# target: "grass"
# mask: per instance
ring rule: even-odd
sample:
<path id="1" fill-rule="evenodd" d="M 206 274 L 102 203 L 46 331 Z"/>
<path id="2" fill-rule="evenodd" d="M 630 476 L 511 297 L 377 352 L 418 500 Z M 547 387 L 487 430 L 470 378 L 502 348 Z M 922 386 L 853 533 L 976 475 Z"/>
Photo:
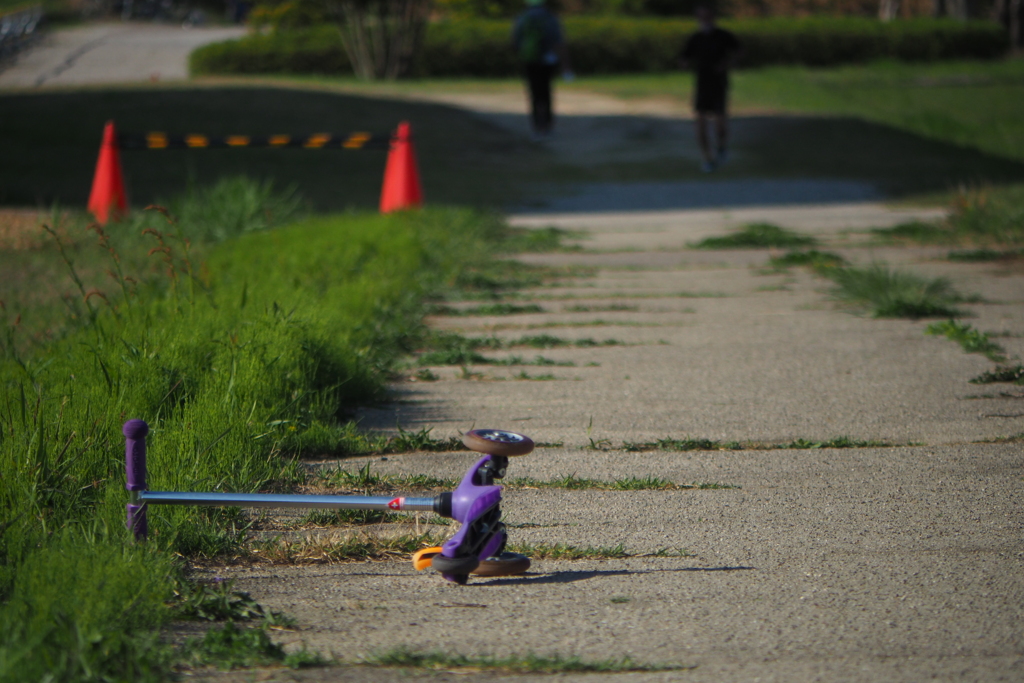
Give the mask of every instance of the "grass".
<path id="1" fill-rule="evenodd" d="M 503 206 L 522 197 L 526 183 L 534 179 L 542 154 L 526 141 L 463 110 L 443 105 L 381 99 L 298 88 L 228 86 L 224 87 L 135 87 L 48 93 L 3 94 L 4 125 L 0 132 L 0 146 L 6 153 L 0 172 L 0 203 L 27 206 L 51 205 L 85 206 L 104 122 L 113 118 L 121 132 L 163 131 L 253 135 L 327 130 L 340 133 L 363 131 L 388 134 L 402 120 L 411 121 L 419 164 L 429 202 L 436 205 Z M 385 159 L 385 151 L 278 149 L 206 150 L 123 151 L 122 160 L 132 202 L 138 207 L 186 191 L 190 184 L 204 188 L 224 177 L 246 174 L 277 179 L 284 187 L 294 184 L 318 211 L 377 208 Z M 460 145 L 451 145 L 451 130 L 459 130 Z M 60 111 L 76 111 L 73 121 L 61 115 Z"/>
<path id="2" fill-rule="evenodd" d="M 307 484 L 317 489 L 331 489 L 356 490 L 368 493 L 386 493 L 421 490 L 452 490 L 458 485 L 459 479 L 417 474 L 408 475 L 371 472 L 371 463 L 367 462 L 362 468 L 354 471 L 343 468 L 318 469 L 309 479 Z M 528 477 L 508 477 L 501 482 L 503 486 L 514 489 L 539 488 L 606 490 L 618 491 L 637 490 L 674 490 L 727 488 L 739 488 L 729 484 L 703 483 L 678 484 L 653 475 L 641 477 L 632 476 L 608 481 L 578 477 L 574 473 L 551 479 L 539 479 Z M 305 517 L 314 520 L 323 520 L 327 523 L 334 519 L 335 512 L 314 512 Z M 342 515 L 337 518 L 348 524 L 348 515 Z M 367 511 L 335 511 L 344 513 Z"/>
<path id="3" fill-rule="evenodd" d="M 566 312 L 614 312 L 639 311 L 639 306 L 624 304 L 619 304 L 615 303 L 604 305 L 584 305 L 580 304 L 569 306 L 562 308 Z"/>
<path id="4" fill-rule="evenodd" d="M 835 283 L 834 295 L 839 299 L 869 310 L 875 318 L 900 318 L 959 317 L 963 313 L 953 305 L 965 299 L 954 290 L 947 278 L 927 278 L 908 272 L 890 269 L 886 265 L 876 263 L 864 268 L 832 268 L 821 272 Z"/>
<path id="5" fill-rule="evenodd" d="M 841 256 L 831 252 L 812 250 L 802 251 L 792 250 L 781 256 L 771 257 L 768 264 L 775 270 L 784 270 L 796 266 L 805 266 L 817 271 L 831 268 L 847 266 L 847 261 Z"/>
<path id="6" fill-rule="evenodd" d="M 685 438 L 666 438 L 648 442 L 623 442 L 621 449 L 630 452 L 659 451 L 681 451 L 750 450 L 777 450 L 784 449 L 795 450 L 829 448 L 891 448 L 909 444 L 895 444 L 883 441 L 871 440 L 858 440 L 842 436 L 824 440 L 817 440 L 801 438 L 782 443 L 772 443 L 748 441 L 725 441 Z M 690 488 L 739 488 L 732 485 L 718 484 L 694 484 Z M 592 446 L 602 450 L 609 450 L 613 447 L 610 442 L 601 443 L 592 441 Z"/>
<path id="7" fill-rule="evenodd" d="M 736 71 L 733 77 L 732 110 L 742 117 L 744 111 L 771 111 L 833 117 L 851 117 L 894 128 L 921 138 L 972 148 L 1000 157 L 1024 160 L 1024 67 L 1019 60 L 984 62 L 963 60 L 920 63 L 880 62 L 831 68 L 783 66 Z M 673 96 L 683 101 L 689 97 L 692 77 L 688 74 L 656 74 L 582 79 L 570 87 L 632 98 Z"/>
<path id="8" fill-rule="evenodd" d="M 924 332 L 930 335 L 943 336 L 958 343 L 968 353 L 978 353 L 995 362 L 1000 363 L 1006 361 L 1006 351 L 1002 346 L 992 341 L 989 335 L 974 328 L 969 324 L 959 322 L 953 319 L 930 324 Z"/>
<path id="9" fill-rule="evenodd" d="M 587 234 L 579 231 L 571 231 L 555 227 L 550 226 L 543 228 L 530 229 L 509 227 L 505 237 L 499 247 L 510 253 L 521 253 L 526 252 L 533 253 L 566 252 L 580 251 L 581 247 L 577 245 L 567 245 L 563 242 L 568 239 L 581 239 Z"/>
<path id="10" fill-rule="evenodd" d="M 947 259 L 954 262 L 975 263 L 1005 261 L 1010 261 L 1021 257 L 1024 253 L 1024 249 L 996 250 L 988 248 L 978 248 L 980 249 L 960 250 L 950 251 L 947 255 Z"/>
<path id="11" fill-rule="evenodd" d="M 629 658 L 597 660 L 585 660 L 579 657 L 563 657 L 559 655 L 540 655 L 536 654 L 512 655 L 506 657 L 468 656 L 438 651 L 418 651 L 402 647 L 373 653 L 364 659 L 363 663 L 375 666 L 456 671 L 465 670 L 469 672 L 490 671 L 513 673 L 555 674 L 564 673 L 614 673 L 682 670 L 687 667 L 672 665 L 641 664 Z"/>
<path id="12" fill-rule="evenodd" d="M 82 314 L 67 305 L 75 306 L 74 293 L 68 287 L 108 297 L 111 285 L 121 289 L 110 277 L 115 265 L 131 278 L 124 283 L 132 287 L 159 286 L 167 274 L 166 246 L 156 234 L 168 231 L 168 221 L 159 211 L 140 211 L 113 227 L 108 238 L 87 229 L 92 220 L 83 214 L 54 207 L 49 213 L 24 216 L 21 224 L 11 225 L 7 239 L 0 241 L 0 269 L 6 274 L 0 281 L 0 301 L 10 320 L 22 317 L 16 333 L 19 350 L 26 351 L 62 337 L 82 324 Z M 200 264 L 213 245 L 243 234 L 277 227 L 304 215 L 304 201 L 292 191 L 274 191 L 272 183 L 232 176 L 205 188 L 190 187 L 184 195 L 164 201 L 173 216 L 188 215 L 193 219 L 186 223 L 179 220 L 168 236 L 172 243 L 179 237 L 189 240 L 190 258 Z M 82 285 L 78 286 L 68 278 L 68 261 L 72 263 Z M 0 216 L 0 234 L 3 230 L 4 216 Z"/>
<path id="13" fill-rule="evenodd" d="M 987 371 L 969 381 L 974 384 L 984 384 L 1010 382 L 1018 384 L 1024 384 L 1024 364 L 1018 363 L 1014 365 L 999 366 L 990 371 Z"/>
<path id="14" fill-rule="evenodd" d="M 287 447 L 290 452 L 303 457 L 342 457 L 362 455 L 382 455 L 422 451 L 429 452 L 441 452 L 466 450 L 459 436 L 434 437 L 430 427 L 415 431 L 408 431 L 398 427 L 398 434 L 392 435 L 361 431 L 353 421 L 336 422 L 317 421 L 304 426 L 290 423 L 281 425 L 285 429 L 287 437 Z M 290 430 L 294 425 L 295 431 Z"/>
<path id="15" fill-rule="evenodd" d="M 428 310 L 428 314 L 443 316 L 499 316 L 538 313 L 546 312 L 542 307 L 536 304 L 528 304 L 520 305 L 508 303 L 495 303 L 463 308 L 457 308 L 445 305 L 433 305 Z"/>
<path id="16" fill-rule="evenodd" d="M 944 230 L 941 225 L 937 223 L 915 220 L 898 224 L 892 227 L 871 229 L 871 234 L 889 241 L 910 241 L 925 244 L 948 241 L 948 231 Z"/>
<path id="17" fill-rule="evenodd" d="M 184 664 L 193 666 L 214 665 L 223 670 L 273 665 L 282 665 L 295 669 L 326 665 L 329 660 L 304 648 L 287 654 L 281 646 L 273 642 L 265 627 L 243 627 L 230 620 L 222 626 L 211 628 L 200 638 L 189 638 L 181 648 L 180 656 Z"/>
<path id="18" fill-rule="evenodd" d="M 419 355 L 417 362 L 423 366 L 457 365 L 461 366 L 474 365 L 517 366 L 521 365 L 571 367 L 576 365 L 574 361 L 558 361 L 539 355 L 530 361 L 520 356 L 511 356 L 504 358 L 496 358 L 484 356 L 473 351 L 453 349 L 429 352 Z"/>
<path id="19" fill-rule="evenodd" d="M 952 199 L 950 215 L 944 221 L 932 223 L 917 221 L 902 224 L 889 228 L 871 230 L 874 234 L 888 240 L 905 241 L 927 244 L 950 244 L 985 245 L 978 249 L 960 252 L 952 260 L 973 261 L 994 260 L 1005 257 L 1011 257 L 1020 252 L 1020 245 L 1024 245 L 1024 184 L 1005 187 L 995 187 L 988 185 L 971 186 L 961 186 Z M 1003 247 L 1000 251 L 994 251 L 993 246 Z"/>
<path id="20" fill-rule="evenodd" d="M 551 373 L 543 373 L 531 375 L 527 371 L 523 370 L 511 377 L 512 380 L 525 381 L 555 381 L 559 379 L 558 377 Z"/>
<path id="21" fill-rule="evenodd" d="M 752 223 L 746 225 L 740 230 L 729 235 L 721 237 L 708 237 L 695 244 L 689 245 L 693 248 L 706 249 L 771 248 L 769 247 L 786 248 L 815 245 L 816 241 L 813 237 L 802 235 L 770 223 Z"/>
<path id="22" fill-rule="evenodd" d="M 63 335 L 27 348 L 19 343 L 20 323 L 9 315 L 0 321 L 0 517 L 5 524 L 0 543 L 0 656 L 6 678 L 156 680 L 168 665 L 153 633 L 172 616 L 175 557 L 231 556 L 243 543 L 246 520 L 233 510 L 167 508 L 150 516 L 150 542 L 142 547 L 125 544 L 123 469 L 114 455 L 123 446 L 120 424 L 129 417 L 142 416 L 152 425 L 149 445 L 150 487 L 168 490 L 208 489 L 246 492 L 305 480 L 295 456 L 344 434 L 346 406 L 379 398 L 394 365 L 418 333 L 423 298 L 470 272 L 469 254 L 482 263 L 493 238 L 487 219 L 464 211 L 436 211 L 394 215 L 321 218 L 278 230 L 248 233 L 219 245 L 191 241 L 173 225 L 145 236 L 153 245 L 156 276 L 134 277 L 115 237 L 101 232 L 98 244 L 63 252 L 70 264 L 68 319 Z M 111 273 L 99 297 L 78 274 L 90 268 Z M 398 436 L 402 449 L 434 443 L 427 433 Z"/>
<path id="23" fill-rule="evenodd" d="M 631 476 L 610 481 L 597 480 L 577 477 L 574 473 L 550 480 L 539 480 L 531 478 L 512 478 L 505 481 L 504 485 L 513 488 L 555 488 L 575 490 L 603 490 L 620 491 L 643 490 L 678 490 L 701 489 L 723 489 L 740 488 L 734 485 L 711 483 L 701 483 L 681 484 L 669 481 L 653 475 L 642 477 Z"/>

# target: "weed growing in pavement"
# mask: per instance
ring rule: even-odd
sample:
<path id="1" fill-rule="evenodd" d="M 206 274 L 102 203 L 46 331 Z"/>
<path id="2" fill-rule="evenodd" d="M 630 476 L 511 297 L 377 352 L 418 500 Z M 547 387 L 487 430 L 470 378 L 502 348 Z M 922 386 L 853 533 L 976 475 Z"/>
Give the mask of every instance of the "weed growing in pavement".
<path id="1" fill-rule="evenodd" d="M 209 582 L 199 582 L 195 583 L 179 579 L 174 590 L 175 606 L 175 618 L 211 621 L 244 621 L 258 619 L 263 619 L 267 616 L 263 608 L 246 592 L 234 590 L 234 580 L 216 580 Z"/>
<path id="2" fill-rule="evenodd" d="M 963 313 L 952 305 L 964 301 L 964 297 L 957 293 L 946 278 L 927 278 L 908 272 L 889 269 L 886 265 L 876 263 L 866 268 L 833 268 L 820 272 L 838 285 L 834 290 L 835 297 L 856 305 L 869 308 L 875 317 L 894 318 L 958 317 Z"/>
<path id="3" fill-rule="evenodd" d="M 688 245 L 692 248 L 703 249 L 771 248 L 789 248 L 815 245 L 817 241 L 812 237 L 794 232 L 773 224 L 760 222 L 747 224 L 742 229 L 727 236 L 706 238 L 695 244 Z"/>
<path id="4" fill-rule="evenodd" d="M 332 489 L 355 490 L 371 493 L 388 493 L 421 490 L 451 490 L 458 485 L 459 479 L 417 474 L 386 474 L 371 472 L 369 463 L 355 471 L 340 468 L 322 469 L 310 475 L 307 485 L 316 489 Z M 701 483 L 679 484 L 651 475 L 644 477 L 632 476 L 609 481 L 578 477 L 574 473 L 551 479 L 539 479 L 527 477 L 511 477 L 503 480 L 501 484 L 508 488 L 547 488 L 607 490 L 673 490 L 729 488 L 739 488 L 733 485 L 713 483 Z M 308 514 L 304 519 L 330 521 L 335 513 L 326 511 Z M 561 442 L 553 444 L 543 443 L 537 445 L 541 447 L 562 447 Z M 362 511 L 336 511 L 341 512 L 366 512 Z M 344 523 L 349 521 L 345 516 Z"/>
<path id="5" fill-rule="evenodd" d="M 985 248 L 979 249 L 950 251 L 947 255 L 948 260 L 956 262 L 972 263 L 1004 261 L 1010 261 L 1024 256 L 1024 249 L 996 250 Z"/>
<path id="6" fill-rule="evenodd" d="M 611 490 L 615 491 L 634 490 L 682 490 L 700 488 L 739 488 L 734 486 L 713 484 L 679 484 L 651 475 L 644 477 L 628 477 L 610 481 L 581 478 L 574 474 L 570 474 L 550 480 L 541 480 L 521 477 L 508 479 L 503 482 L 508 488 L 554 488 L 576 490 Z"/>
<path id="7" fill-rule="evenodd" d="M 632 599 L 628 596 L 613 596 L 610 600 L 611 603 L 616 604 L 622 604 L 629 603 Z"/>
<path id="8" fill-rule="evenodd" d="M 781 256 L 770 258 L 769 264 L 774 271 L 782 271 L 795 266 L 804 266 L 809 267 L 813 270 L 818 271 L 830 268 L 843 267 L 847 265 L 847 261 L 841 256 L 837 254 L 815 250 L 799 251 L 793 250 Z"/>
<path id="9" fill-rule="evenodd" d="M 528 365 L 539 366 L 575 367 L 575 361 L 558 361 L 539 355 L 532 360 L 527 360 L 520 356 L 512 356 L 505 358 L 488 357 L 468 349 L 450 349 L 442 351 L 433 351 L 422 354 L 416 361 L 421 365 L 428 366 L 451 365 L 459 365 L 464 366 L 473 365 L 516 366 Z"/>
<path id="10" fill-rule="evenodd" d="M 417 371 L 414 376 L 416 380 L 421 381 L 425 381 L 432 382 L 437 381 L 441 378 L 434 373 L 428 368 L 424 368 Z"/>
<path id="11" fill-rule="evenodd" d="M 580 348 L 592 348 L 606 346 L 624 345 L 626 343 L 616 339 L 609 338 L 599 341 L 589 337 L 571 340 L 557 337 L 551 335 L 543 334 L 541 335 L 527 335 L 508 342 L 508 347 L 523 346 L 544 349 L 572 346 Z"/>
<path id="12" fill-rule="evenodd" d="M 243 628 L 231 621 L 222 626 L 212 628 L 201 638 L 188 639 L 182 649 L 186 661 L 194 665 L 215 665 L 225 670 L 271 664 L 281 662 L 285 656 L 283 649 L 271 640 L 266 630 L 259 628 Z"/>
<path id="13" fill-rule="evenodd" d="M 452 436 L 440 439 L 431 436 L 432 428 L 424 428 L 417 431 L 407 431 L 398 426 L 398 435 L 389 438 L 387 446 L 390 451 L 395 453 L 425 451 L 438 452 L 465 450 L 465 447 L 460 436 Z"/>
<path id="14" fill-rule="evenodd" d="M 493 671 L 512 673 L 531 673 L 546 674 L 569 673 L 609 673 L 680 670 L 688 667 L 676 665 L 641 664 L 629 658 L 600 660 L 585 660 L 578 657 L 569 657 L 529 654 L 504 657 L 472 657 L 439 651 L 419 651 L 401 647 L 390 650 L 375 652 L 362 659 L 360 663 L 375 666 L 442 670 Z"/>
<path id="15" fill-rule="evenodd" d="M 551 373 L 545 373 L 533 375 L 522 369 L 520 372 L 510 377 L 512 380 L 521 381 L 555 381 L 560 379 Z"/>
<path id="16" fill-rule="evenodd" d="M 925 333 L 930 335 L 943 336 L 958 343 L 968 353 L 978 353 L 995 362 L 1000 363 L 1006 361 L 1006 352 L 1004 348 L 990 339 L 989 335 L 974 328 L 969 324 L 951 320 L 932 323 L 926 328 Z"/>
<path id="17" fill-rule="evenodd" d="M 571 231 L 555 227 L 549 226 L 544 228 L 531 229 L 510 227 L 505 229 L 505 235 L 498 247 L 509 253 L 543 253 L 561 251 L 578 251 L 582 249 L 579 245 L 564 245 L 564 239 L 580 239 L 586 236 L 586 233 L 578 231 Z"/>
<path id="18" fill-rule="evenodd" d="M 1024 442 L 1024 432 L 1022 432 L 1017 434 L 1008 436 L 976 441 L 973 443 L 991 443 L 995 444 L 1006 443 L 1020 443 Z"/>
<path id="19" fill-rule="evenodd" d="M 1011 366 L 998 366 L 993 370 L 985 372 L 969 381 L 973 384 L 984 384 L 1008 382 L 1012 382 L 1018 384 L 1024 384 L 1024 364 L 1017 363 Z"/>
<path id="20" fill-rule="evenodd" d="M 703 439 L 682 439 L 668 438 L 647 442 L 623 442 L 622 451 L 637 452 L 660 450 L 671 451 L 758 450 L 778 450 L 789 449 L 794 450 L 828 448 L 891 448 L 913 444 L 895 444 L 883 441 L 869 440 L 857 440 L 846 437 L 837 437 L 827 440 L 818 440 L 798 439 L 784 443 L 771 443 L 744 441 L 723 441 Z M 716 487 L 730 488 L 726 485 L 712 485 Z M 702 489 L 705 484 L 697 487 Z"/>
<path id="21" fill-rule="evenodd" d="M 492 325 L 485 327 L 489 331 L 494 332 L 510 330 L 533 330 L 563 328 L 608 327 L 632 327 L 636 328 L 647 327 L 659 327 L 678 326 L 682 323 L 643 322 L 623 320 L 619 321 L 600 319 L 585 321 L 551 321 L 542 323 L 524 324 L 504 324 Z M 687 313 L 695 313 L 695 310 L 689 309 L 680 312 Z"/>
<path id="22" fill-rule="evenodd" d="M 184 663 L 194 666 L 212 665 L 224 670 L 279 664 L 295 669 L 326 665 L 331 662 L 322 656 L 305 648 L 287 654 L 281 646 L 272 641 L 265 627 L 243 627 L 230 621 L 222 626 L 209 629 L 202 638 L 190 638 L 181 646 L 180 655 Z"/>
<path id="23" fill-rule="evenodd" d="M 456 308 L 451 306 L 438 304 L 432 305 L 427 309 L 427 315 L 454 316 L 499 316 L 538 313 L 546 312 L 539 304 L 526 304 L 520 305 L 502 302 L 502 303 L 487 304 L 465 308 Z"/>
<path id="24" fill-rule="evenodd" d="M 911 241 L 919 243 L 940 243 L 949 241 L 949 231 L 938 223 L 913 220 L 886 228 L 873 228 L 870 233 L 887 241 Z"/>
<path id="25" fill-rule="evenodd" d="M 621 304 L 595 305 L 586 305 L 578 304 L 564 307 L 562 311 L 575 313 L 582 312 L 615 312 L 638 311 L 640 307 L 635 305 Z"/>

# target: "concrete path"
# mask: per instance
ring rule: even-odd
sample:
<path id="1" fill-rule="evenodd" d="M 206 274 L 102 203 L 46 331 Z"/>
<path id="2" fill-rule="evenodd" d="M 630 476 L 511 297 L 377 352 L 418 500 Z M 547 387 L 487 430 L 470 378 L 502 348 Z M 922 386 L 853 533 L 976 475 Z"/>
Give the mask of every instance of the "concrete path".
<path id="1" fill-rule="evenodd" d="M 87 25 L 48 33 L 42 40 L 0 71 L 0 88 L 35 88 L 49 86 L 72 86 L 184 80 L 188 78 L 188 56 L 195 48 L 208 43 L 239 37 L 245 33 L 245 29 L 237 27 L 199 28 L 184 29 L 179 26 L 132 22 L 124 23 L 85 24 Z"/>
<path id="2" fill-rule="evenodd" d="M 492 353 L 575 363 L 570 367 L 476 367 L 431 369 L 440 380 L 398 382 L 395 405 L 360 413 L 365 428 L 431 428 L 437 437 L 485 426 L 513 429 L 554 445 L 512 462 L 510 475 L 550 479 L 569 475 L 602 480 L 654 476 L 680 483 L 718 483 L 738 488 L 666 491 L 510 490 L 504 506 L 515 542 L 624 547 L 633 558 L 601 561 L 540 561 L 523 577 L 447 585 L 432 573 L 417 574 L 407 562 L 216 569 L 268 606 L 297 616 L 301 630 L 282 639 L 347 658 L 400 646 L 473 655 L 559 655 L 694 667 L 679 671 L 559 677 L 571 681 L 830 681 L 1019 680 L 1024 674 L 1024 549 L 1021 545 L 1024 459 L 1019 443 L 975 443 L 1024 432 L 1024 392 L 1011 385 L 974 386 L 967 381 L 994 364 L 945 339 L 924 335 L 925 322 L 872 319 L 838 307 L 827 295 L 828 283 L 806 272 L 766 273 L 766 250 L 710 251 L 684 249 L 685 243 L 755 220 L 770 220 L 814 235 L 859 265 L 881 260 L 918 273 L 948 276 L 962 292 L 980 294 L 987 303 L 970 305 L 977 328 L 993 332 L 1012 355 L 1024 355 L 1024 294 L 1019 267 L 951 264 L 940 250 L 873 246 L 863 229 L 931 216 L 936 212 L 862 204 L 707 211 L 516 217 L 518 225 L 562 225 L 586 231 L 581 252 L 529 256 L 522 260 L 578 274 L 527 292 L 515 303 L 537 303 L 545 312 L 513 316 L 436 318 L 433 325 L 473 335 L 551 334 L 566 338 L 616 339 L 626 345 Z M 904 445 L 890 448 L 665 452 L 623 450 L 623 444 L 669 437 L 779 442 L 840 436 Z M 457 452 L 358 459 L 341 465 L 385 472 L 458 476 L 473 458 Z M 297 674 L 264 673 L 270 680 L 365 680 L 374 671 L 342 667 Z M 545 680 L 545 676 L 472 674 L 482 680 Z M 452 674 L 418 672 L 412 679 L 455 680 Z M 520 372 L 553 379 L 516 380 Z M 212 680 L 244 680 L 232 674 L 216 674 Z"/>

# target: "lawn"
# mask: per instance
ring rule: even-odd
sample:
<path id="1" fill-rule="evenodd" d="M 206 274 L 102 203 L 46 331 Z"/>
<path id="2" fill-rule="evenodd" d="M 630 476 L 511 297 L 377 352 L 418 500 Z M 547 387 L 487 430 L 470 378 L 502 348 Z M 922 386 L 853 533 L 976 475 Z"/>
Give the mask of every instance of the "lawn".
<path id="1" fill-rule="evenodd" d="M 799 67 L 775 67 L 735 72 L 732 106 L 736 114 L 786 113 L 858 118 L 932 139 L 971 148 L 996 156 L 1024 162 L 1024 59 L 995 62 L 945 62 L 926 64 L 887 62 L 822 69 Z M 567 87 L 596 91 L 625 98 L 669 97 L 688 100 L 692 82 L 689 73 L 583 79 Z"/>
<path id="2" fill-rule="evenodd" d="M 0 94 L 0 149 L 4 149 L 4 163 L 0 165 L 0 204 L 49 207 L 52 203 L 85 206 L 104 122 L 113 118 L 121 131 L 140 132 L 157 130 L 215 135 L 370 131 L 388 135 L 402 119 L 411 122 L 428 200 L 433 204 L 500 205 L 516 201 L 522 195 L 521 182 L 540 152 L 526 141 L 464 111 L 449 106 L 305 90 L 258 87 L 221 87 L 213 88 L 136 88 L 70 91 L 41 94 Z M 235 149 L 123 151 L 122 158 L 130 199 L 140 207 L 182 191 L 191 183 L 203 186 L 229 174 L 275 179 L 280 188 L 295 183 L 319 210 L 374 207 L 380 194 L 386 151 L 310 150 L 300 149 Z"/>

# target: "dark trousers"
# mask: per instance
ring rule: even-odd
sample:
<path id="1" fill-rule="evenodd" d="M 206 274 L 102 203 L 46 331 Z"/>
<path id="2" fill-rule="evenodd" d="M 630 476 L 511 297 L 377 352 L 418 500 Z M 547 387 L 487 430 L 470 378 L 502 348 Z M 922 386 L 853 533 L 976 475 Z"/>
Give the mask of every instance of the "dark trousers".
<path id="1" fill-rule="evenodd" d="M 551 84 L 556 71 L 556 66 L 547 64 L 529 64 L 524 67 L 531 101 L 531 119 L 534 130 L 540 132 L 545 132 L 551 129 L 554 117 L 552 105 L 552 91 Z"/>

